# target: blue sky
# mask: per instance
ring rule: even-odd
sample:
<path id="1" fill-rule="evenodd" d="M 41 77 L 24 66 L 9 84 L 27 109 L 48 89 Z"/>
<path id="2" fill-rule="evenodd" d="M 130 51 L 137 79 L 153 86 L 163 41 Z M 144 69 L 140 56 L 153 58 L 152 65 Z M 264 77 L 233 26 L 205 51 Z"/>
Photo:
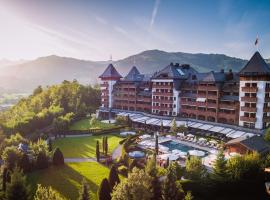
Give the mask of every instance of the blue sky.
<path id="1" fill-rule="evenodd" d="M 118 59 L 150 49 L 158 49 L 173 52 L 178 51 L 196 53 L 222 53 L 232 56 L 248 59 L 255 51 L 254 42 L 258 34 L 259 38 L 259 49 L 264 57 L 270 58 L 270 1 L 224 0 L 150 0 L 93 0 L 77 1 L 60 0 L 56 1 L 50 0 L 46 1 L 34 0 L 12 0 L 8 1 L 0 0 L 0 26 L 1 30 L 0 43 L 0 57 L 12 59 L 29 59 L 54 54 L 91 60 L 108 60 L 111 53 L 114 60 Z"/>

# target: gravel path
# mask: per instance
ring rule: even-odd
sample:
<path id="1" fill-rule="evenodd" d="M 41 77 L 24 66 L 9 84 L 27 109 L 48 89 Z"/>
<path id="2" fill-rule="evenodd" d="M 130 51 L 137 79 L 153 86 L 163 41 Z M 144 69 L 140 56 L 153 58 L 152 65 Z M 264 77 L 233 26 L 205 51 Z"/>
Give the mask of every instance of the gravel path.
<path id="1" fill-rule="evenodd" d="M 97 162 L 95 158 L 64 158 L 65 163 L 73 163 L 76 162 L 74 163 L 85 162 Z"/>

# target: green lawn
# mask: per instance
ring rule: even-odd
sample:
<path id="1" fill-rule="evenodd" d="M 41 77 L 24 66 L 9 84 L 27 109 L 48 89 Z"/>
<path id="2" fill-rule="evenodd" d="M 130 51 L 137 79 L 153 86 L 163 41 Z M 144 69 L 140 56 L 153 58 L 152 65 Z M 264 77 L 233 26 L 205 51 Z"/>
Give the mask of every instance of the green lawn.
<path id="1" fill-rule="evenodd" d="M 117 126 L 114 124 L 102 123 L 101 121 L 97 121 L 94 126 L 91 126 L 90 123 L 90 119 L 92 118 L 85 118 L 87 119 L 83 119 L 74 123 L 70 126 L 70 130 L 86 130 L 100 128 L 100 129 L 113 128 Z"/>
<path id="2" fill-rule="evenodd" d="M 82 158 L 95 157 L 96 149 L 96 141 L 99 140 L 100 142 L 100 151 L 102 148 L 102 137 L 105 135 L 100 135 L 102 136 L 89 136 L 85 137 L 65 138 L 58 139 L 52 143 L 54 148 L 59 147 L 60 149 L 63 153 L 65 158 Z M 106 135 L 108 138 L 109 153 L 110 153 L 119 145 L 119 141 L 123 139 L 119 136 L 113 135 Z"/>
<path id="3" fill-rule="evenodd" d="M 94 162 L 85 162 L 81 163 L 69 163 L 64 166 L 60 167 L 55 167 L 53 166 L 47 169 L 36 171 L 28 175 L 27 180 L 34 192 L 36 189 L 38 183 L 44 186 L 50 186 L 69 199 L 74 200 L 78 198 L 80 187 L 81 182 L 84 176 L 88 183 L 89 183 L 90 191 L 92 199 L 97 199 L 96 193 L 101 182 L 103 178 L 108 178 L 109 169 L 102 165 Z"/>

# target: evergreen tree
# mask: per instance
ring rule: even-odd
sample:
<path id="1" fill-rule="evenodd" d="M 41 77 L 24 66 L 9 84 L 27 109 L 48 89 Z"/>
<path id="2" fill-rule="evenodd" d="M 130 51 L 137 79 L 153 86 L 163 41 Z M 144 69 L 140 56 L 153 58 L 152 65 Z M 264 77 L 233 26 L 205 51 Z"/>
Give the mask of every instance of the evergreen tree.
<path id="1" fill-rule="evenodd" d="M 170 164 L 169 156 L 166 161 L 165 168 L 168 168 Z"/>
<path id="2" fill-rule="evenodd" d="M 8 170 L 7 167 L 5 167 L 3 168 L 2 177 L 2 190 L 5 191 L 6 191 L 6 187 L 7 181 Z"/>
<path id="3" fill-rule="evenodd" d="M 163 133 L 163 128 L 164 130 L 163 125 L 163 121 L 161 120 L 160 132 Z"/>
<path id="4" fill-rule="evenodd" d="M 115 166 L 113 165 L 111 168 L 109 175 L 109 179 L 108 179 L 110 186 L 111 189 L 113 189 L 115 185 L 119 184 L 120 183 L 120 179 L 119 178 L 118 173 Z"/>
<path id="5" fill-rule="evenodd" d="M 213 178 L 217 180 L 222 180 L 226 175 L 226 161 L 223 149 L 221 149 L 218 153 L 217 157 L 214 163 L 213 170 Z"/>
<path id="6" fill-rule="evenodd" d="M 80 193 L 78 200 L 90 200 L 89 191 L 89 186 L 86 181 L 87 180 L 83 179 Z"/>
<path id="7" fill-rule="evenodd" d="M 189 178 L 191 178 L 193 180 L 198 180 L 203 178 L 206 177 L 207 172 L 205 167 L 202 163 L 202 160 L 198 157 L 194 156 L 190 156 L 190 158 L 186 160 L 186 172 Z"/>
<path id="8" fill-rule="evenodd" d="M 162 198 L 162 188 L 161 183 L 158 176 L 157 176 L 156 159 L 155 153 L 152 158 L 149 160 L 148 161 L 145 170 L 148 175 L 152 177 L 151 185 L 151 189 L 153 193 L 153 198 L 152 196 L 151 200 L 161 200 Z"/>
<path id="9" fill-rule="evenodd" d="M 64 157 L 60 149 L 58 148 L 56 148 L 53 155 L 53 164 L 56 165 L 63 165 L 64 163 Z"/>
<path id="10" fill-rule="evenodd" d="M 176 118 L 175 120 L 175 117 L 172 121 L 172 125 L 170 131 L 174 134 L 176 134 L 177 130 Z"/>
<path id="11" fill-rule="evenodd" d="M 105 146 L 104 148 L 105 154 L 106 157 L 108 153 L 108 138 L 109 137 L 105 136 Z"/>
<path id="12" fill-rule="evenodd" d="M 103 135 L 102 140 L 102 153 L 105 154 L 105 137 Z"/>
<path id="13" fill-rule="evenodd" d="M 23 155 L 20 160 L 19 162 L 19 166 L 23 171 L 25 173 L 30 172 L 31 168 L 31 164 L 29 158 L 30 157 L 26 154 L 23 154 Z"/>
<path id="14" fill-rule="evenodd" d="M 48 164 L 48 159 L 47 155 L 43 152 L 40 152 L 37 157 L 36 164 L 37 169 L 44 169 L 48 167 L 49 163 Z"/>
<path id="15" fill-rule="evenodd" d="M 193 197 L 190 191 L 189 190 L 185 196 L 184 200 L 193 200 Z"/>
<path id="16" fill-rule="evenodd" d="M 100 156 L 99 145 L 99 141 L 97 141 L 96 144 L 96 157 L 98 163 L 100 160 Z"/>
<path id="17" fill-rule="evenodd" d="M 48 151 L 51 152 L 52 152 L 53 148 L 52 145 L 52 141 L 49 137 L 48 144 Z"/>
<path id="18" fill-rule="evenodd" d="M 156 135 L 155 138 L 155 152 L 157 156 L 159 152 L 158 136 L 159 135 Z"/>
<path id="19" fill-rule="evenodd" d="M 182 188 L 179 182 L 177 182 L 176 169 L 175 164 L 173 163 L 171 163 L 168 168 L 167 171 L 167 176 L 164 183 L 163 190 L 163 199 L 166 200 L 180 200 L 184 198 L 184 193 Z"/>
<path id="20" fill-rule="evenodd" d="M 111 193 L 110 195 L 111 190 L 110 185 L 107 178 L 104 178 L 102 181 L 98 190 L 98 199 L 101 200 L 110 200 L 111 198 Z"/>
<path id="21" fill-rule="evenodd" d="M 28 186 L 26 184 L 26 178 L 21 171 L 17 168 L 16 167 L 11 175 L 11 182 L 7 184 L 6 195 L 6 199 L 9 200 L 29 200 L 30 198 Z"/>

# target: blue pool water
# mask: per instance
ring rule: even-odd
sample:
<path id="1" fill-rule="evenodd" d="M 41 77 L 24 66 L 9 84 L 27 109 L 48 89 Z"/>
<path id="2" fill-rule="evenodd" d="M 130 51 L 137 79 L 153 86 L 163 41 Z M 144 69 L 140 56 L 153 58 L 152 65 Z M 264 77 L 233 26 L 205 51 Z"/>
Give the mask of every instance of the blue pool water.
<path id="1" fill-rule="evenodd" d="M 163 146 L 168 147 L 171 152 L 172 150 L 176 149 L 180 150 L 184 152 L 188 152 L 190 150 L 198 150 L 203 151 L 207 154 L 206 155 L 209 153 L 205 151 L 197 148 L 192 147 L 182 144 L 179 143 L 174 141 L 170 141 L 162 143 Z"/>
<path id="2" fill-rule="evenodd" d="M 190 150 L 194 150 L 195 148 L 188 146 L 172 141 L 170 141 L 162 143 L 163 146 L 168 147 L 171 152 L 172 150 L 176 149 L 180 150 L 184 152 L 188 152 Z"/>

